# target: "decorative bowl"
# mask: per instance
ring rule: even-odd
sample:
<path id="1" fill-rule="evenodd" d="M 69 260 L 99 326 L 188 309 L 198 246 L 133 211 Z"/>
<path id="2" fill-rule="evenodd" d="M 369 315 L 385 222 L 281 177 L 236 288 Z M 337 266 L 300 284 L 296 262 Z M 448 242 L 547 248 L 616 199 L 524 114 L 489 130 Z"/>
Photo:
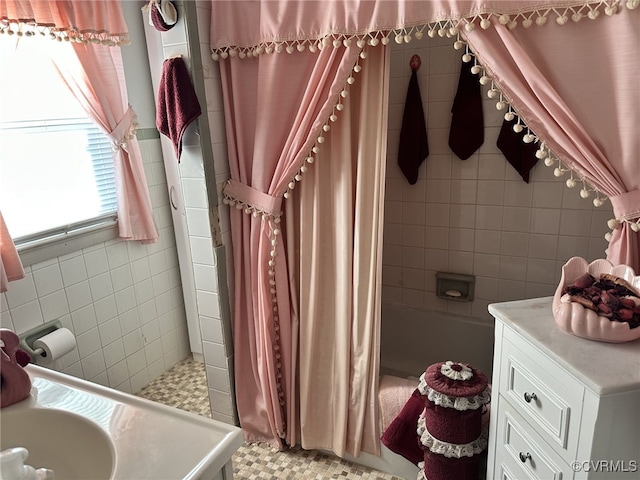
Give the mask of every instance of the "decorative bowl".
<path id="1" fill-rule="evenodd" d="M 636 276 L 634 270 L 626 265 L 614 265 L 606 259 L 599 259 L 589 263 L 584 259 L 579 257 L 572 257 L 562 268 L 562 276 L 554 296 L 552 306 L 554 320 L 562 330 L 577 336 L 592 340 L 614 343 L 620 343 L 632 341 L 640 338 L 640 327 L 630 328 L 628 323 L 609 319 L 601 315 L 577 302 L 566 303 L 562 301 L 563 291 L 566 286 L 571 285 L 580 277 L 587 272 L 597 279 L 602 274 L 610 274 L 623 279 L 627 282 L 629 288 L 634 291 L 636 295 L 640 296 L 640 276 Z"/>

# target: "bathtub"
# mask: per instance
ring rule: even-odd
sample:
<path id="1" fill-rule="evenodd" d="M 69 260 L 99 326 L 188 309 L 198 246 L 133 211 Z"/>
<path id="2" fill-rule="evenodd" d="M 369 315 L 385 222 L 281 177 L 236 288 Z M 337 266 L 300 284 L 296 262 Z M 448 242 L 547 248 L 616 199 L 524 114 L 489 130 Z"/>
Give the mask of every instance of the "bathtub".
<path id="1" fill-rule="evenodd" d="M 481 370 L 491 382 L 494 333 L 493 325 L 483 320 L 442 312 L 425 310 L 401 305 L 382 304 L 380 375 L 387 375 L 414 380 L 417 388 L 417 378 L 433 363 L 449 360 L 468 363 Z M 409 480 L 417 479 L 418 467 L 381 444 L 381 457 L 363 453 L 357 459 L 347 455 L 347 460 Z M 405 389 L 403 393 L 409 397 L 411 389 Z"/>
<path id="2" fill-rule="evenodd" d="M 380 373 L 402 377 L 419 377 L 429 365 L 442 361 L 452 361 L 468 363 L 481 370 L 491 381 L 494 333 L 493 324 L 481 319 L 443 312 L 426 310 L 395 304 L 382 304 L 382 311 L 380 369 Z"/>

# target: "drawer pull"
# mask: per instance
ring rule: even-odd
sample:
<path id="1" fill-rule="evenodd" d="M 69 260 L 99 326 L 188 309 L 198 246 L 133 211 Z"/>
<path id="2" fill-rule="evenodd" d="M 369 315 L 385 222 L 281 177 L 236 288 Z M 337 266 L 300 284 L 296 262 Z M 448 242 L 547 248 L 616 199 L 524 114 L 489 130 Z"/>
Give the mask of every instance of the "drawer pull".
<path id="1" fill-rule="evenodd" d="M 527 403 L 529 403 L 533 400 L 536 400 L 537 398 L 536 394 L 535 393 L 531 393 L 525 392 L 524 394 L 524 398 Z"/>
<path id="2" fill-rule="evenodd" d="M 519 457 L 522 463 L 525 463 L 529 458 L 530 460 L 531 456 L 529 452 L 525 453 L 521 452 L 519 453 Z"/>

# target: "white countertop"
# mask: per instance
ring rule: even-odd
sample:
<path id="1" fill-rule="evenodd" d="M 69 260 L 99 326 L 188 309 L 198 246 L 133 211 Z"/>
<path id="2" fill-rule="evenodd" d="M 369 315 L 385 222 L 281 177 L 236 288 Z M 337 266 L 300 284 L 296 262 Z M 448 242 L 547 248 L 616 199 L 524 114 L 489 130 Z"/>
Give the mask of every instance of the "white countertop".
<path id="1" fill-rule="evenodd" d="M 552 296 L 526 300 L 498 303 L 489 305 L 489 312 L 506 326 L 518 332 L 525 338 L 578 378 L 595 393 L 603 395 L 632 390 L 640 389 L 640 340 L 624 343 L 605 343 L 581 338 L 563 331 L 556 324 L 552 315 Z"/>
<path id="2" fill-rule="evenodd" d="M 32 382 L 31 396 L 19 403 L 3 408 L 4 413 L 12 410 L 37 407 L 64 410 L 78 414 L 91 420 L 103 429 L 114 445 L 116 457 L 116 468 L 112 478 L 137 480 L 150 479 L 197 479 L 205 472 L 217 472 L 230 460 L 232 455 L 243 442 L 241 430 L 237 427 L 121 392 L 34 365 L 28 365 L 25 369 L 30 375 Z"/>

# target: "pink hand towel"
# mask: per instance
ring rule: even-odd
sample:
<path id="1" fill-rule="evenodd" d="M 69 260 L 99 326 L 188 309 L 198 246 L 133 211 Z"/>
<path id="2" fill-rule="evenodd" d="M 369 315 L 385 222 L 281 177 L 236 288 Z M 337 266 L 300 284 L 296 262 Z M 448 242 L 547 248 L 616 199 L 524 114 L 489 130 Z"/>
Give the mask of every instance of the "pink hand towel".
<path id="1" fill-rule="evenodd" d="M 186 129 L 202 112 L 184 60 L 180 57 L 174 57 L 164 61 L 157 102 L 156 123 L 158 130 L 172 141 L 178 163 L 182 150 L 182 138 Z"/>

